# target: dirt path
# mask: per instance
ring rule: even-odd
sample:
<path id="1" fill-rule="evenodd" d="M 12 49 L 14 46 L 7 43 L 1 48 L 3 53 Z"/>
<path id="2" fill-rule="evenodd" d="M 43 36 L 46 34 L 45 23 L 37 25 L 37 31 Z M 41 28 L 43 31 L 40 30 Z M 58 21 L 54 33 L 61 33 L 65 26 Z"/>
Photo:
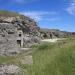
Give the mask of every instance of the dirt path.
<path id="1" fill-rule="evenodd" d="M 59 40 L 64 40 L 66 38 L 56 38 L 52 39 L 45 39 L 40 41 L 47 42 L 53 42 L 54 43 L 58 41 Z"/>

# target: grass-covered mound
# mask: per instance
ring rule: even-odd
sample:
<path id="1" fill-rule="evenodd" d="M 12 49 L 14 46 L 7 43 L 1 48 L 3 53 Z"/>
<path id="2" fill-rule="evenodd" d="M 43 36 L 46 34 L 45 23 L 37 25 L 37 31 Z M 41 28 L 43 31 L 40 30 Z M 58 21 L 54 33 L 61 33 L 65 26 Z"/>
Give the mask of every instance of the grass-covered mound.
<path id="1" fill-rule="evenodd" d="M 13 15 L 13 17 L 18 16 L 20 15 L 16 12 L 14 12 L 6 10 L 0 10 L 0 16 L 8 17 L 12 17 Z"/>
<path id="2" fill-rule="evenodd" d="M 0 17 L 17 17 L 18 16 L 22 19 L 27 19 L 32 20 L 32 19 L 28 17 L 17 12 L 6 10 L 0 10 Z"/>

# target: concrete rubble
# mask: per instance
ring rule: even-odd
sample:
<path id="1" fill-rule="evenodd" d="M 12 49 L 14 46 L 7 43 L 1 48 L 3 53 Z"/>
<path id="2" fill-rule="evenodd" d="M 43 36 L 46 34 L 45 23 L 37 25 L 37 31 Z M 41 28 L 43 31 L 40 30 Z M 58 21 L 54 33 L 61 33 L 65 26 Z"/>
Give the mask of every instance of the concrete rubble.
<path id="1" fill-rule="evenodd" d="M 4 64 L 0 65 L 0 75 L 23 75 L 23 73 L 21 69 L 17 66 L 12 64 L 8 65 L 2 65 Z"/>

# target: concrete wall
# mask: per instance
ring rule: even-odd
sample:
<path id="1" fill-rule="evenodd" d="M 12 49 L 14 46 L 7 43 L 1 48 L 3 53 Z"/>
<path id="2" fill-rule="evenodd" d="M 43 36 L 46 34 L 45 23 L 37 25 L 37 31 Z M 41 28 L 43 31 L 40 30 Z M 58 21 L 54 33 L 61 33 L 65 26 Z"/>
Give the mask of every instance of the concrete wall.
<path id="1" fill-rule="evenodd" d="M 0 36 L 0 53 L 1 55 L 5 54 L 3 55 L 15 54 L 20 52 L 20 49 L 23 45 L 23 34 L 22 30 L 17 30 L 19 31 L 14 31 L 14 33 L 13 34 L 9 34 L 6 32 L 5 32 L 1 35 Z M 18 45 L 17 40 L 21 40 L 21 46 Z M 21 36 L 18 35 L 21 34 Z M 3 37 L 3 35 L 4 35 L 4 36 Z"/>

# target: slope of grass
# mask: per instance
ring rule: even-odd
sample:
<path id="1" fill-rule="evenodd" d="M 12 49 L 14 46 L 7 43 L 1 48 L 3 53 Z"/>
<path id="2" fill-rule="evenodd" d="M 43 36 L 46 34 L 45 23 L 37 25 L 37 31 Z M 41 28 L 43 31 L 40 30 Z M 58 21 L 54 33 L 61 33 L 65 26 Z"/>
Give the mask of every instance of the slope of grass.
<path id="1" fill-rule="evenodd" d="M 18 16 L 20 15 L 16 12 L 14 12 L 6 10 L 0 10 L 0 16 L 8 17 L 12 17 L 13 15 L 13 17 Z"/>
<path id="2" fill-rule="evenodd" d="M 32 19 L 28 17 L 17 12 L 5 10 L 0 10 L 0 17 L 17 17 L 18 16 L 22 19 L 28 19 L 32 21 Z"/>
<path id="3" fill-rule="evenodd" d="M 19 55 L 17 55 L 13 57 L 0 57 L 0 64 L 4 63 L 11 64 L 15 64 L 22 68 L 24 70 L 28 69 L 27 70 L 27 75 L 75 75 L 75 38 L 71 38 L 61 41 L 56 42 L 58 43 L 49 43 L 45 42 L 38 45 L 33 46 L 32 48 L 33 54 L 32 52 L 33 60 L 33 65 L 25 65 L 20 62 L 20 59 L 24 58 L 25 54 L 26 53 Z"/>
<path id="4" fill-rule="evenodd" d="M 68 39 L 63 41 L 62 41 L 55 44 L 45 43 L 41 45 L 38 46 L 35 50 L 33 54 L 33 58 L 34 64 L 32 66 L 28 67 L 27 67 L 29 74 L 30 75 L 75 75 L 75 39 Z"/>

